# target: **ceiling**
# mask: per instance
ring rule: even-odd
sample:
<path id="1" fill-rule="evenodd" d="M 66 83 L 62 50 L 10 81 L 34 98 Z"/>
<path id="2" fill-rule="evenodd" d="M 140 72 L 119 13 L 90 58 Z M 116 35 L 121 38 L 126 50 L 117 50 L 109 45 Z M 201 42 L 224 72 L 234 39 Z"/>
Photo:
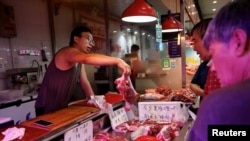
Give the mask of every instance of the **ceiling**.
<path id="1" fill-rule="evenodd" d="M 233 0 L 217 0 L 217 3 L 215 4 L 214 5 L 213 0 L 194 0 L 196 4 L 196 2 L 197 2 L 201 10 L 201 14 L 203 19 L 205 18 L 209 18 L 213 17 L 220 8 L 229 2 Z M 214 8 L 217 10 L 215 11 L 211 10 Z"/>
<path id="2" fill-rule="evenodd" d="M 201 19 L 213 17 L 220 8 L 227 3 L 231 1 L 232 0 L 217 0 L 217 3 L 215 4 L 212 3 L 213 0 L 183 0 L 185 4 L 184 16 L 185 26 L 186 29 L 191 29 L 195 23 L 196 24 Z M 103 2 L 100 2 L 100 0 L 68 0 L 75 3 L 77 3 L 77 5 L 83 5 L 89 7 L 94 7 L 99 9 L 100 10 L 104 11 L 104 9 L 105 1 L 108 8 L 108 11 L 112 16 L 120 18 L 122 14 L 122 12 L 135 0 L 103 0 Z M 170 10 L 174 13 L 179 13 L 180 9 L 179 5 L 181 0 L 145 0 L 149 3 L 155 8 L 159 15 L 163 15 L 167 14 L 167 11 Z M 155 32 L 155 26 L 156 22 L 153 22 L 149 23 L 134 23 L 141 27 L 146 28 L 149 30 L 152 30 L 152 32 Z M 218 9 L 216 11 L 212 11 L 213 7 L 214 8 Z M 193 9 L 188 9 L 191 7 Z M 64 1 L 68 1 L 66 0 L 61 0 Z"/>

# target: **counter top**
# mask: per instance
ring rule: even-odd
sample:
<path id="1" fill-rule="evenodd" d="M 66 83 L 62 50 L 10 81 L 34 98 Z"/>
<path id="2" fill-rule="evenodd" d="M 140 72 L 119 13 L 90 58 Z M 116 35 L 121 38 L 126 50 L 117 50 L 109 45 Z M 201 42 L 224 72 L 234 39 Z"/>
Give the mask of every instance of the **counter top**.
<path id="1" fill-rule="evenodd" d="M 66 108 L 57 111 L 42 115 L 32 119 L 22 122 L 18 125 L 17 124 L 17 128 L 25 128 L 26 130 L 24 136 L 21 140 L 23 141 L 36 140 L 49 140 L 54 138 L 62 134 L 75 126 L 79 125 L 80 122 L 83 122 L 87 120 L 92 120 L 89 118 L 91 118 L 98 114 L 99 109 L 92 107 L 73 105 Z M 38 120 L 44 120 L 52 122 L 52 125 L 48 126 L 49 127 L 44 127 L 34 124 L 35 120 L 36 122 Z M 0 140 L 4 138 L 2 134 L 0 136 Z"/>
<path id="2" fill-rule="evenodd" d="M 23 122 L 16 126 L 18 128 L 24 128 L 26 129 L 23 138 L 18 140 L 19 141 L 24 141 L 49 140 L 53 140 L 59 138 L 63 138 L 64 133 L 80 125 L 81 124 L 90 120 L 95 121 L 101 117 L 99 116 L 104 117 L 103 116 L 107 117 L 107 115 L 102 113 L 100 113 L 100 110 L 94 107 L 84 106 L 81 101 L 80 103 L 76 103 L 66 108 L 53 112 L 33 118 L 34 119 L 27 120 Z M 33 123 L 38 120 L 46 120 L 52 122 L 53 124 L 47 127 L 42 127 Z M 116 103 L 112 104 L 114 109 L 116 109 L 122 106 L 124 106 L 125 102 L 118 102 L 120 103 Z M 0 133 L 0 140 L 2 140 L 4 136 Z M 1 129 L 0 132 L 1 132 L 7 129 L 6 127 L 5 129 Z"/>

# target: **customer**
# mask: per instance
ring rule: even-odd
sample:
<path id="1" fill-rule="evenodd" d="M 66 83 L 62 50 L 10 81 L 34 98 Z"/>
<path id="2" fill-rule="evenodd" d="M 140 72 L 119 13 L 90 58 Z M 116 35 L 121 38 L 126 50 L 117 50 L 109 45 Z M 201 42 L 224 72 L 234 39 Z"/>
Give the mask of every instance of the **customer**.
<path id="1" fill-rule="evenodd" d="M 203 61 L 199 66 L 192 80 L 191 81 L 190 88 L 194 93 L 200 97 L 200 100 L 197 102 L 201 102 L 204 97 L 209 93 L 214 90 L 220 88 L 220 83 L 219 79 L 218 79 L 215 71 L 210 68 L 210 63 L 207 62 L 211 62 L 211 56 L 208 51 L 208 50 L 204 48 L 202 41 L 203 38 L 207 28 L 212 19 L 213 18 L 209 18 L 201 21 L 194 26 L 191 32 L 193 39 L 194 45 L 194 49 L 200 56 L 201 60 L 203 60 Z M 198 108 L 189 107 L 191 108 L 189 109 L 195 113 L 197 113 Z"/>
<path id="2" fill-rule="evenodd" d="M 215 68 L 223 88 L 214 91 L 205 98 L 201 104 L 198 114 L 191 131 L 189 139 L 191 141 L 208 141 L 208 135 L 212 134 L 208 132 L 208 125 L 250 125 L 250 113 L 249 109 L 250 95 L 249 93 L 250 89 L 250 62 L 249 64 L 250 56 L 250 0 L 236 0 L 229 3 L 222 8 L 220 10 L 210 24 L 204 38 L 204 45 L 208 48 L 213 60 L 213 65 Z M 238 138 L 237 137 L 233 137 L 234 140 Z M 220 140 L 224 140 L 222 136 Z M 242 129 L 238 129 L 239 132 Z"/>
<path id="3" fill-rule="evenodd" d="M 211 20 L 211 18 L 209 18 L 201 21 L 194 26 L 191 32 L 194 44 L 193 47 L 194 51 L 196 51 L 202 61 L 202 62 L 199 66 L 194 76 L 191 81 L 190 88 L 196 95 L 204 97 L 204 88 L 206 81 L 209 69 L 207 66 L 207 64 L 211 57 L 208 52 L 203 46 L 202 40 L 207 28 L 209 23 Z"/>
<path id="4" fill-rule="evenodd" d="M 37 116 L 43 114 L 54 111 L 64 108 L 68 105 L 77 81 L 79 80 L 82 87 L 87 97 L 90 98 L 95 95 L 89 82 L 84 68 L 84 64 L 105 66 L 108 65 L 117 65 L 126 75 L 130 75 L 131 71 L 130 66 L 120 59 L 115 57 L 110 57 L 105 55 L 99 54 L 89 53 L 94 45 L 94 41 L 89 28 L 84 26 L 79 26 L 74 28 L 71 34 L 69 46 L 63 48 L 58 51 L 52 60 L 47 70 L 42 83 L 35 105 L 36 112 Z"/>

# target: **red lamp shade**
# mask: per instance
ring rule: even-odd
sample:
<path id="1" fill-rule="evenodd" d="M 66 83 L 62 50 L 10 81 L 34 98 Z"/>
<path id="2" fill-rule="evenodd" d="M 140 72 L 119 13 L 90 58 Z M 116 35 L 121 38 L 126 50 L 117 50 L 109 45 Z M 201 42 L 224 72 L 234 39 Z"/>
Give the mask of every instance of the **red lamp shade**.
<path id="1" fill-rule="evenodd" d="M 154 9 L 144 0 L 135 0 L 131 5 L 126 8 L 122 14 L 122 19 L 123 21 L 136 23 L 149 22 L 155 21 L 157 19 L 157 15 Z"/>
<path id="2" fill-rule="evenodd" d="M 178 32 L 183 30 L 183 26 L 181 22 L 180 22 L 172 16 L 170 12 L 169 11 L 167 18 L 163 21 L 162 26 L 162 32 Z"/>

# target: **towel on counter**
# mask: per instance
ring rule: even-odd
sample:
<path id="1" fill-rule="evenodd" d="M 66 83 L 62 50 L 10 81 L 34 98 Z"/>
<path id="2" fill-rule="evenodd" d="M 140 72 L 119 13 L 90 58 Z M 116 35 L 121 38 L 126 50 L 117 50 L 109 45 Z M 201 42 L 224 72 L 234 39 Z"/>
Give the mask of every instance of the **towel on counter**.
<path id="1" fill-rule="evenodd" d="M 101 112 L 100 110 L 100 113 L 107 113 L 107 114 L 111 112 L 113 112 L 112 104 L 107 103 L 107 102 L 104 96 L 102 95 L 100 96 L 95 96 L 90 99 L 89 99 L 87 103 L 94 105 L 96 105 L 96 107 L 100 108 Z"/>
<path id="2" fill-rule="evenodd" d="M 15 139 L 20 139 L 24 136 L 25 130 L 25 128 L 21 128 L 13 127 L 14 128 L 9 128 L 2 132 L 3 135 L 5 136 L 3 140 L 1 141 L 11 141 Z"/>

